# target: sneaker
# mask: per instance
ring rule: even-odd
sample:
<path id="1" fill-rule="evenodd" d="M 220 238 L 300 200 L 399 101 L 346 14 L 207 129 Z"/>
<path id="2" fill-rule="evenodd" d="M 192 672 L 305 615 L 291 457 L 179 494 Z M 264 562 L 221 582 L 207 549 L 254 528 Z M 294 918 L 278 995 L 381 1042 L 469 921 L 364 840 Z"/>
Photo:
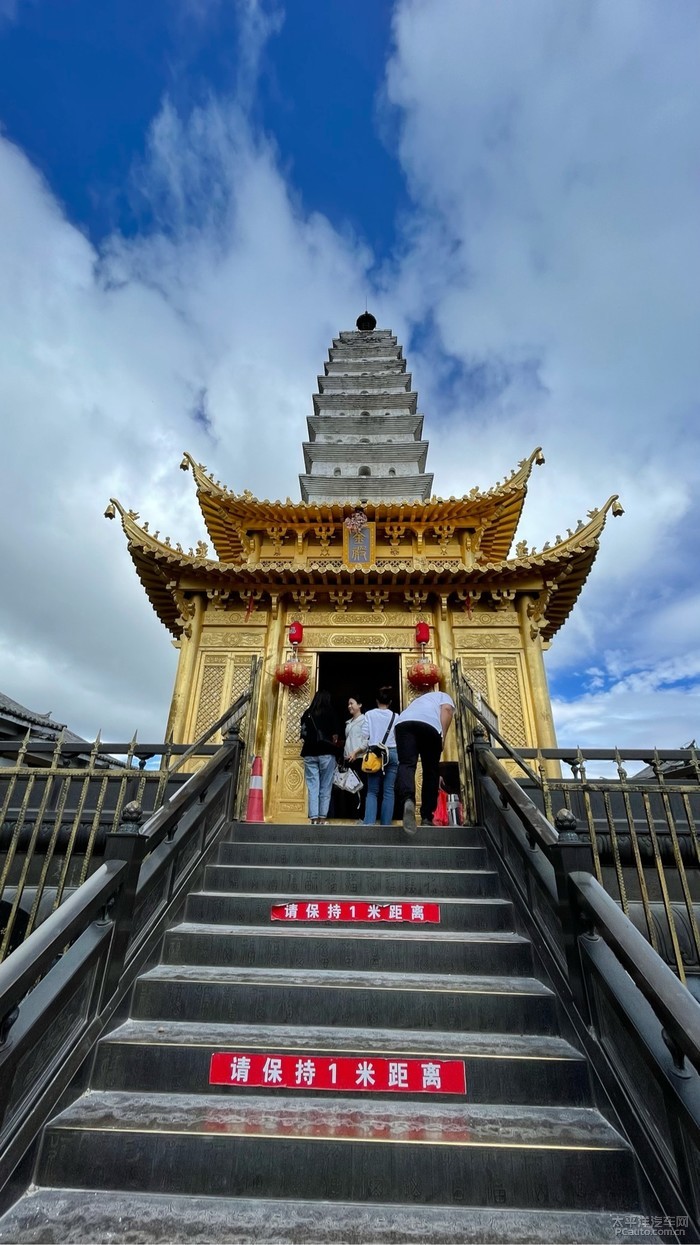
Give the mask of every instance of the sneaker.
<path id="1" fill-rule="evenodd" d="M 421 820 L 421 826 L 428 826 L 433 827 L 433 822 L 432 818 L 423 817 Z"/>
<path id="2" fill-rule="evenodd" d="M 409 835 L 415 835 L 417 829 L 415 805 L 414 801 L 409 799 L 405 803 L 403 813 L 403 830 Z"/>

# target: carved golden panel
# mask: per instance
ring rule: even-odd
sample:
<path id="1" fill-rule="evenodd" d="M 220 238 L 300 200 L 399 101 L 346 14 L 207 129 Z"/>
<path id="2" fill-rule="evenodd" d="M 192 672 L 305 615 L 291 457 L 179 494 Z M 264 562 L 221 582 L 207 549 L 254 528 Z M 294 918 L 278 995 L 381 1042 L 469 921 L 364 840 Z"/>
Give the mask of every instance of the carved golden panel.
<path id="1" fill-rule="evenodd" d="M 355 611 L 351 605 L 347 611 L 341 611 L 324 608 L 305 609 L 301 610 L 290 605 L 287 612 L 288 620 L 298 619 L 307 627 L 319 628 L 339 626 L 345 628 L 359 626 L 369 626 L 373 628 L 380 626 L 402 627 L 408 631 L 412 630 L 414 624 L 413 611 L 401 610 Z M 416 611 L 417 616 L 423 616 L 426 611 Z"/>
<path id="2" fill-rule="evenodd" d="M 314 693 L 314 681 L 311 676 L 301 688 L 291 690 L 287 689 L 284 695 L 286 702 L 285 744 L 301 747 L 299 730 L 301 716 L 310 703 Z"/>
<path id="3" fill-rule="evenodd" d="M 220 715 L 222 711 L 222 699 L 226 666 L 226 657 L 205 657 L 203 663 L 198 706 L 193 738 L 198 738 Z"/>
<path id="4" fill-rule="evenodd" d="M 362 631 L 353 633 L 333 632 L 329 638 L 330 647 L 343 649 L 356 647 L 363 648 L 386 648 L 389 643 L 389 638 L 386 633 Z"/>
<path id="5" fill-rule="evenodd" d="M 471 616 L 461 608 L 455 607 L 453 614 L 453 624 L 454 628 L 503 627 L 518 627 L 517 613 L 513 607 L 492 612 L 483 610 L 473 610 Z"/>
<path id="6" fill-rule="evenodd" d="M 285 768 L 284 785 L 286 792 L 293 796 L 298 796 L 301 792 L 305 782 L 304 775 L 303 762 L 288 761 Z"/>
<path id="7" fill-rule="evenodd" d="M 519 649 L 518 636 L 512 630 L 508 632 L 470 631 L 457 630 L 454 634 L 454 640 L 455 648 L 459 650 L 491 650 L 506 649 L 512 652 Z"/>
<path id="8" fill-rule="evenodd" d="M 223 627 L 210 630 L 204 628 L 199 645 L 203 649 L 213 649 L 220 648 L 234 650 L 243 648 L 256 650 L 260 654 L 263 650 L 265 635 L 264 630 L 240 632 L 232 632 Z"/>
<path id="9" fill-rule="evenodd" d="M 495 674 L 498 705 L 499 727 L 506 740 L 514 747 L 527 747 L 527 738 L 522 704 L 520 683 L 517 667 L 514 662 L 511 666 L 500 664 L 495 667 Z"/>

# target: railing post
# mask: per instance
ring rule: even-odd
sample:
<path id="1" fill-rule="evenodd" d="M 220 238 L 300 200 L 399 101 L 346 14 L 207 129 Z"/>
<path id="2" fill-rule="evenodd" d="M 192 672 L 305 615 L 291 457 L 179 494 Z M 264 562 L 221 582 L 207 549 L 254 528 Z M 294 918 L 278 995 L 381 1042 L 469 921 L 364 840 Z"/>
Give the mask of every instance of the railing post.
<path id="1" fill-rule="evenodd" d="M 117 859 L 126 861 L 127 869 L 124 884 L 115 899 L 111 910 L 104 915 L 113 922 L 114 928 L 106 965 L 101 997 L 100 1006 L 107 1002 L 116 990 L 123 971 L 127 950 L 132 933 L 136 894 L 141 867 L 149 849 L 149 840 L 139 834 L 139 826 L 145 815 L 137 802 L 131 802 L 125 806 L 122 812 L 119 830 L 106 837 L 104 860 Z"/>
<path id="2" fill-rule="evenodd" d="M 240 763 L 243 746 L 240 731 L 240 718 L 229 725 L 225 731 L 224 738 L 225 745 L 231 749 L 231 758 L 226 768 L 229 774 L 229 782 L 226 800 L 226 821 L 231 821 L 234 817 L 236 807 L 240 769 Z"/>
<path id="3" fill-rule="evenodd" d="M 592 1016 L 582 965 L 579 942 L 580 936 L 596 937 L 592 923 L 585 920 L 574 901 L 569 883 L 570 874 L 577 871 L 589 872 L 591 867 L 591 856 L 590 843 L 578 836 L 576 819 L 569 809 L 561 808 L 554 818 L 559 837 L 557 843 L 549 846 L 548 853 L 554 869 L 558 903 L 558 914 L 562 928 L 569 983 L 575 1002 L 587 1026 L 591 1024 Z"/>
<path id="4" fill-rule="evenodd" d="M 483 725 L 476 723 L 472 733 L 472 763 L 473 791 L 476 819 L 478 824 L 485 825 L 484 814 L 483 793 L 480 778 L 482 772 L 479 762 L 479 754 L 489 750 L 490 744 L 487 732 Z"/>

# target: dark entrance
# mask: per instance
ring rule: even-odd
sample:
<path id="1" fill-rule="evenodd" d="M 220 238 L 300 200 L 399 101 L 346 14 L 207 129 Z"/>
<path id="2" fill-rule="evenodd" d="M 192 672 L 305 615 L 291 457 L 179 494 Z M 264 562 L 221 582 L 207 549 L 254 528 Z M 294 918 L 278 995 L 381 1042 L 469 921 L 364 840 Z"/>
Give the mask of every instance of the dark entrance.
<path id="1" fill-rule="evenodd" d="M 397 713 L 401 711 L 400 694 L 400 656 L 396 653 L 339 652 L 318 654 L 318 690 L 329 690 L 335 709 L 344 724 L 348 717 L 347 702 L 351 695 L 361 702 L 365 711 L 375 707 L 377 689 L 382 686 L 391 686 L 394 690 L 393 708 Z"/>
<path id="2" fill-rule="evenodd" d="M 393 689 L 393 708 L 398 714 L 401 710 L 400 695 L 400 657 L 397 653 L 355 652 L 319 653 L 318 666 L 318 690 L 329 690 L 340 722 L 344 725 L 348 718 L 347 702 L 350 696 L 355 697 L 362 705 L 365 711 L 375 707 L 377 688 L 388 686 Z M 356 797 L 347 795 L 334 789 L 329 814 L 331 819 L 356 820 L 364 815 L 364 792 L 359 806 Z"/>

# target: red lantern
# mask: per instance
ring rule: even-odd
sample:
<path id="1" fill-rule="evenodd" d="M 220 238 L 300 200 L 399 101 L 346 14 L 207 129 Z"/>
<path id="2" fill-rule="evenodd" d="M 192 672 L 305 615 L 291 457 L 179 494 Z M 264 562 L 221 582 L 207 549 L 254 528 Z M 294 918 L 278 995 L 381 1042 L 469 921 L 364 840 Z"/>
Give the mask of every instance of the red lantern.
<path id="1" fill-rule="evenodd" d="M 415 689 L 423 691 L 431 688 L 440 682 L 440 672 L 437 666 L 433 663 L 429 662 L 419 661 L 407 670 L 407 677 L 409 682 Z"/>
<path id="2" fill-rule="evenodd" d="M 296 661 L 289 661 L 275 671 L 275 679 L 282 685 L 295 689 L 301 687 L 308 680 L 309 674 L 308 668 L 300 662 Z"/>
<path id="3" fill-rule="evenodd" d="M 302 623 L 298 621 L 291 622 L 289 629 L 289 640 L 292 646 L 295 648 L 301 644 L 303 640 L 303 635 L 304 629 Z"/>
<path id="4" fill-rule="evenodd" d="M 416 624 L 415 633 L 416 643 L 421 646 L 426 645 L 430 639 L 430 628 L 428 623 L 421 621 Z"/>

